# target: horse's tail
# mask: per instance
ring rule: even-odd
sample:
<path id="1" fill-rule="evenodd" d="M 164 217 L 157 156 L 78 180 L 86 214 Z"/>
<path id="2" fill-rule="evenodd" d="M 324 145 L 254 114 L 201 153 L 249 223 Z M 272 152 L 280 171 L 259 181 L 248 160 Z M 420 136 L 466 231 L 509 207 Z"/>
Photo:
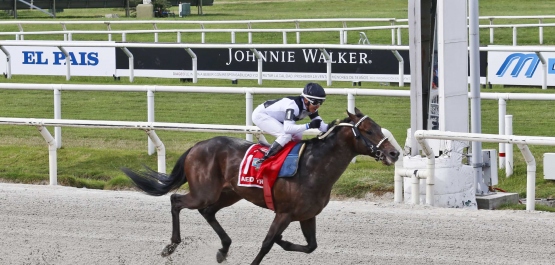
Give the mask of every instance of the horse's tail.
<path id="1" fill-rule="evenodd" d="M 128 168 L 122 168 L 121 170 L 134 182 L 135 186 L 150 195 L 156 196 L 160 196 L 177 189 L 187 182 L 184 170 L 185 168 L 185 160 L 191 149 L 189 149 L 179 158 L 174 167 L 171 174 L 169 175 L 155 171 L 150 168 L 145 166 L 146 171 L 135 171 Z"/>

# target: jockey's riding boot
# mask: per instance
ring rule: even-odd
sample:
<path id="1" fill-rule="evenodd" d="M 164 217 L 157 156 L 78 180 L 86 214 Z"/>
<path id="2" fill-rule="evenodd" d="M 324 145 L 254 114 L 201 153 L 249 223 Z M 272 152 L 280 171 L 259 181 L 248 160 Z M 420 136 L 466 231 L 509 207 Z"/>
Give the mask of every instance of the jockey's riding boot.
<path id="1" fill-rule="evenodd" d="M 260 164 L 267 159 L 272 156 L 273 156 L 279 152 L 283 147 L 277 142 L 273 142 L 272 144 L 262 159 L 258 160 L 258 164 Z"/>

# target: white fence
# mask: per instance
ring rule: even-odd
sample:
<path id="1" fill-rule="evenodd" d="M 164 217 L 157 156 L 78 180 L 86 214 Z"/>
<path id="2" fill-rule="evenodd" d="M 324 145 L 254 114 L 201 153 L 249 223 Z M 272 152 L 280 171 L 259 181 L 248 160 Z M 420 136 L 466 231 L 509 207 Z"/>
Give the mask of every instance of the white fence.
<path id="1" fill-rule="evenodd" d="M 125 41 L 125 34 L 154 33 L 154 41 L 158 42 L 158 33 L 173 32 L 177 34 L 176 38 L 177 42 L 181 41 L 181 33 L 188 32 L 201 32 L 201 42 L 204 43 L 206 32 L 230 32 L 233 44 L 235 32 L 248 32 L 248 43 L 252 43 L 252 32 L 280 32 L 284 35 L 288 32 L 296 32 L 296 43 L 300 44 L 300 32 L 307 31 L 311 32 L 324 31 L 344 31 L 340 36 L 340 43 L 347 43 L 347 32 L 355 30 L 370 30 L 391 29 L 391 45 L 401 45 L 401 29 L 408 28 L 408 25 L 398 23 L 407 23 L 409 19 L 383 18 L 325 18 L 323 19 L 292 19 L 270 20 L 237 20 L 215 21 L 151 21 L 147 20 L 125 21 L 32 21 L 19 20 L 0 21 L 0 25 L 9 26 L 9 25 L 18 26 L 19 32 L 2 32 L 0 35 L 14 35 L 16 40 L 23 40 L 23 35 L 48 34 L 64 34 L 64 40 L 71 40 L 71 34 L 88 34 L 101 33 L 108 34 L 108 40 L 112 41 L 112 34 L 122 34 L 122 41 Z M 539 31 L 539 44 L 544 44 L 544 27 L 554 27 L 555 23 L 546 23 L 542 21 L 555 19 L 554 15 L 544 15 L 542 16 L 481 16 L 479 20 L 488 20 L 490 24 L 478 26 L 483 29 L 489 29 L 490 39 L 490 44 L 494 44 L 494 30 L 500 28 L 513 28 L 513 45 L 517 45 L 517 28 L 537 27 Z M 28 25 L 46 25 L 44 24 L 59 25 L 63 31 L 25 32 L 23 26 Z M 68 30 L 67 25 L 106 25 L 106 31 L 96 31 Z M 301 23 L 315 23 L 341 23 L 343 28 L 307 28 L 301 29 Z M 285 28 L 266 31 L 251 27 L 258 24 L 294 24 L 294 28 Z M 113 30 L 112 25 L 145 25 L 152 26 L 152 30 Z M 188 29 L 176 29 L 162 30 L 158 29 L 158 25 L 193 25 L 198 26 L 200 30 Z M 495 24 L 494 20 L 509 20 L 513 23 L 517 20 L 538 20 L 538 24 Z M 348 23 L 364 23 L 362 22 L 383 23 L 388 23 L 390 26 L 364 27 L 348 27 Z M 244 25 L 247 29 L 207 29 L 206 26 L 231 25 Z M 286 44 L 286 36 L 282 39 Z"/>
<path id="2" fill-rule="evenodd" d="M 253 33 L 282 33 L 282 43 L 287 44 L 288 42 L 287 33 L 296 33 L 296 43 L 301 44 L 301 32 L 337 32 L 339 36 L 339 44 L 348 44 L 348 32 L 356 31 L 364 33 L 369 31 L 380 30 L 391 30 L 391 45 L 402 45 L 402 30 L 408 29 L 408 25 L 393 25 L 389 26 L 370 26 L 358 27 L 326 28 L 266 29 L 204 29 L 157 29 L 125 30 L 68 30 L 56 31 L 0 32 L 0 36 L 14 36 L 15 40 L 24 40 L 24 37 L 30 35 L 62 35 L 64 41 L 71 41 L 75 35 L 106 34 L 108 41 L 112 41 L 112 34 L 121 34 L 121 42 L 126 42 L 129 35 L 134 34 L 154 34 L 154 42 L 159 42 L 159 34 L 176 33 L 176 43 L 182 43 L 182 34 L 200 33 L 201 37 L 201 43 L 206 43 L 206 33 L 230 33 L 230 43 L 236 43 L 236 33 L 248 33 L 248 44 L 252 44 Z M 538 28 L 538 44 L 544 44 L 544 27 L 555 27 L 555 23 L 545 23 L 543 24 L 511 24 L 489 25 L 480 25 L 479 29 L 489 29 L 490 39 L 489 43 L 494 44 L 495 29 L 499 29 L 508 28 L 512 29 L 512 43 L 515 47 L 518 42 L 518 28 Z"/>
<path id="3" fill-rule="evenodd" d="M 11 125 L 25 125 L 36 126 L 39 131 L 46 141 L 49 147 L 49 172 L 51 185 L 57 185 L 57 151 L 62 145 L 61 126 L 89 128 L 119 128 L 144 130 L 149 135 L 149 154 L 153 154 L 156 148 L 158 157 L 158 172 L 166 172 L 165 151 L 165 146 L 156 134 L 154 130 L 169 130 L 199 132 L 245 133 L 248 140 L 252 140 L 252 134 L 262 133 L 257 127 L 252 125 L 253 94 L 299 94 L 303 90 L 299 88 L 246 88 L 224 87 L 184 87 L 162 86 L 136 86 L 96 85 L 61 85 L 0 83 L 0 89 L 27 90 L 54 90 L 54 119 L 10 118 L 0 117 L 0 124 Z M 154 91 L 159 92 L 177 92 L 245 94 L 246 103 L 246 125 L 191 124 L 177 123 L 163 123 L 154 121 Z M 88 91 L 106 91 L 147 92 L 147 122 L 102 121 L 96 120 L 63 120 L 61 116 L 61 90 Z M 458 133 L 431 131 L 417 131 L 417 138 L 493 142 L 499 142 L 501 151 L 504 146 L 516 143 L 523 153 L 528 164 L 528 177 L 527 192 L 528 196 L 527 209 L 534 210 L 533 205 L 528 204 L 534 202 L 535 190 L 535 164 L 526 144 L 549 145 L 555 145 L 555 138 L 543 137 L 529 137 L 509 135 L 503 135 L 506 100 L 555 100 L 555 95 L 517 93 L 481 93 L 481 99 L 496 99 L 499 103 L 499 135 Z M 334 89 L 329 88 L 325 91 L 331 95 L 347 95 L 347 109 L 353 112 L 355 104 L 355 96 L 382 96 L 409 97 L 411 91 L 363 89 L 354 88 Z M 52 136 L 44 126 L 55 126 L 55 137 Z M 318 133 L 311 130 L 312 134 Z"/>
<path id="4" fill-rule="evenodd" d="M 145 130 L 149 137 L 149 154 L 153 154 L 156 148 L 158 156 L 158 172 L 165 172 L 165 147 L 156 134 L 154 130 L 171 130 L 197 132 L 246 133 L 247 140 L 252 140 L 252 134 L 262 133 L 259 129 L 252 124 L 253 99 L 252 95 L 257 93 L 264 94 L 300 94 L 303 89 L 285 88 L 248 88 L 194 87 L 146 86 L 80 85 L 55 85 L 33 84 L 0 84 L 0 89 L 54 90 L 54 119 L 6 118 L 0 116 L 0 124 L 11 125 L 35 125 L 49 146 L 49 172 L 51 185 L 57 185 L 57 149 L 62 146 L 61 126 L 92 128 L 120 128 Z M 154 122 L 154 92 L 184 92 L 207 93 L 240 93 L 246 95 L 246 125 L 224 125 L 169 123 Z M 148 122 L 101 121 L 97 120 L 61 120 L 61 90 L 94 91 L 119 91 L 136 92 L 147 91 Z M 326 94 L 347 95 L 347 109 L 354 113 L 355 95 L 380 96 L 409 96 L 409 91 L 377 90 L 355 89 L 326 89 Z M 44 126 L 55 126 L 55 135 L 53 138 Z M 318 130 L 308 130 L 308 134 L 317 134 Z"/>
<path id="5" fill-rule="evenodd" d="M 359 23 L 363 22 L 382 23 L 387 23 L 392 27 L 385 27 L 381 26 L 373 27 L 365 27 L 360 29 L 391 29 L 392 45 L 395 45 L 395 40 L 397 35 L 399 46 L 401 42 L 400 28 L 394 27 L 398 21 L 406 23 L 406 19 L 398 20 L 394 18 L 331 18 L 327 19 L 292 19 L 270 20 L 237 20 L 215 21 L 147 21 L 143 20 L 133 21 L 0 21 L 0 25 L 17 25 L 20 32 L 6 32 L 0 33 L 0 35 L 14 35 L 17 40 L 23 40 L 23 35 L 39 35 L 64 34 L 64 40 L 72 40 L 67 34 L 88 34 L 101 33 L 108 34 L 108 40 L 111 41 L 112 37 L 111 33 L 117 33 L 122 34 L 122 41 L 126 41 L 126 34 L 154 33 L 154 41 L 158 42 L 158 33 L 169 32 L 173 32 L 177 34 L 177 42 L 181 42 L 181 33 L 201 33 L 201 42 L 205 44 L 205 34 L 212 32 L 230 32 L 233 44 L 236 32 L 248 32 L 248 43 L 252 43 L 252 32 L 282 32 L 284 44 L 287 40 L 286 33 L 291 32 L 296 32 L 296 43 L 300 44 L 300 32 L 340 31 L 340 43 L 346 43 L 347 33 L 361 27 L 348 27 L 348 23 Z M 25 32 L 22 25 L 35 25 L 42 24 L 60 25 L 63 31 L 59 32 L 57 31 Z M 106 25 L 106 30 L 92 32 L 68 30 L 66 25 Z M 301 23 L 315 23 L 313 22 L 341 23 L 343 28 L 301 28 Z M 152 25 L 153 30 L 113 30 L 111 25 Z M 270 29 L 253 29 L 252 26 L 256 24 L 294 24 L 294 28 Z M 167 25 L 197 25 L 200 29 L 182 29 L 160 30 L 157 27 L 162 24 Z M 232 24 L 245 25 L 247 29 L 207 29 L 206 25 L 230 25 Z M 402 28 L 409 28 L 405 24 Z"/>
<path id="6" fill-rule="evenodd" d="M 236 33 L 248 33 L 248 44 L 252 44 L 253 33 L 281 33 L 283 45 L 288 43 L 287 33 L 296 33 L 296 43 L 300 45 L 301 41 L 300 32 L 337 32 L 339 37 L 339 44 L 348 44 L 348 32 L 357 31 L 355 32 L 374 30 L 392 30 L 391 45 L 402 44 L 401 29 L 408 29 L 408 25 L 401 25 L 397 26 L 374 26 L 362 27 L 340 28 L 313 28 L 291 29 L 163 29 L 141 30 L 75 30 L 53 31 L 14 32 L 0 32 L 0 36 L 4 35 L 15 36 L 15 40 L 24 40 L 24 36 L 29 35 L 64 35 L 64 41 L 72 41 L 74 35 L 103 34 L 107 34 L 107 40 L 112 42 L 112 34 L 121 34 L 121 41 L 126 43 L 128 35 L 135 34 L 154 34 L 154 42 L 159 42 L 159 33 L 176 33 L 176 43 L 182 43 L 182 34 L 201 33 L 201 43 L 206 43 L 206 33 L 230 33 L 230 43 L 236 43 Z"/>
<path id="7" fill-rule="evenodd" d="M 115 85 L 99 85 L 55 84 L 52 85 L 40 84 L 0 83 L 0 89 L 11 90 L 49 90 L 53 91 L 54 98 L 53 102 L 54 114 L 54 119 L 58 120 L 62 118 L 62 104 L 61 95 L 62 91 L 93 91 L 146 92 L 147 100 L 147 122 L 151 123 L 155 121 L 154 92 L 200 93 L 244 94 L 246 110 L 245 117 L 245 126 L 252 126 L 252 112 L 254 108 L 253 97 L 254 94 L 300 94 L 303 89 L 291 88 L 261 88 L 245 87 L 241 88 L 233 87 L 208 87 L 186 86 L 182 87 L 172 86 Z M 498 100 L 498 121 L 499 135 L 504 135 L 513 132 L 505 132 L 506 124 L 505 120 L 507 100 L 555 101 L 555 94 L 517 93 L 481 93 L 481 98 L 485 100 Z M 331 95 L 346 95 L 348 109 L 353 111 L 355 104 L 355 96 L 381 96 L 410 97 L 410 91 L 406 90 L 391 90 L 369 89 L 347 88 L 327 88 L 326 92 Z M 511 171 L 513 163 L 512 156 L 504 157 L 499 156 L 499 169 L 505 168 L 507 172 Z M 55 131 L 56 147 L 60 148 L 62 144 L 61 128 L 56 126 Z M 503 153 L 513 147 L 511 144 L 499 143 L 499 153 Z M 154 145 L 149 141 L 149 154 L 154 153 Z M 247 139 L 252 140 L 252 136 L 247 135 Z M 505 165 L 511 165 L 506 168 Z"/>
<path id="8" fill-rule="evenodd" d="M 527 195 L 526 210 L 531 211 L 535 210 L 536 162 L 534 157 L 530 151 L 528 145 L 542 145 L 555 146 L 555 137 L 540 137 L 526 136 L 504 135 L 482 134 L 433 131 L 428 130 L 428 131 L 419 130 L 415 132 L 415 136 L 425 152 L 429 162 L 427 181 L 433 185 L 434 181 L 434 163 L 435 159 L 430 147 L 425 139 L 457 140 L 461 141 L 486 142 L 512 144 L 516 144 L 521 151 L 527 164 L 527 180 L 526 191 Z M 434 195 L 428 193 L 433 192 L 433 188 L 425 190 L 427 191 L 426 198 L 430 198 Z M 414 185 L 419 185 L 416 181 Z M 427 199 L 430 204 L 431 200 Z M 397 192 L 403 192 L 401 190 Z"/>

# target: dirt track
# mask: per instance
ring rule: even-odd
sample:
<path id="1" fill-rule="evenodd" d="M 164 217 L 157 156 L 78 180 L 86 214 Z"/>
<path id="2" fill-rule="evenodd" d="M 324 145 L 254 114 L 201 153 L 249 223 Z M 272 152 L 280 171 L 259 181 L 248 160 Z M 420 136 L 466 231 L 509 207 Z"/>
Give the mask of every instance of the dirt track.
<path id="1" fill-rule="evenodd" d="M 216 264 L 215 255 L 220 243 L 215 233 L 196 211 L 182 210 L 181 217 L 183 242 L 169 260 L 158 255 L 170 239 L 171 227 L 169 196 L 151 197 L 138 192 L 90 190 L 56 186 L 23 185 L 0 183 L 0 264 Z M 495 211 L 448 209 L 394 204 L 390 202 L 344 201 L 332 201 L 317 219 L 319 247 L 311 254 L 286 252 L 276 245 L 264 259 L 263 264 L 448 264 L 555 264 L 555 214 L 538 212 Z M 249 264 L 256 255 L 273 217 L 271 212 L 243 201 L 220 212 L 218 218 L 233 240 L 228 259 L 222 264 Z M 284 239 L 305 244 L 298 223 L 294 223 L 284 232 Z"/>

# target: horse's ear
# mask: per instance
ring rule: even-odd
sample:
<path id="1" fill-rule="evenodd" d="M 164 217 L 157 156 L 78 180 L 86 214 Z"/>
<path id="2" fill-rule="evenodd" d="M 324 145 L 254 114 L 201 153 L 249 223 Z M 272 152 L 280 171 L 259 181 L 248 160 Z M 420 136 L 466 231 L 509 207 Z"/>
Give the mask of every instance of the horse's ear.
<path id="1" fill-rule="evenodd" d="M 352 122 L 353 121 L 356 119 L 356 114 L 354 114 L 350 113 L 347 109 L 347 114 Z M 355 109 L 356 111 L 356 108 Z"/>
<path id="2" fill-rule="evenodd" d="M 357 108 L 355 106 L 355 114 L 357 115 L 364 116 L 361 111 Z"/>

